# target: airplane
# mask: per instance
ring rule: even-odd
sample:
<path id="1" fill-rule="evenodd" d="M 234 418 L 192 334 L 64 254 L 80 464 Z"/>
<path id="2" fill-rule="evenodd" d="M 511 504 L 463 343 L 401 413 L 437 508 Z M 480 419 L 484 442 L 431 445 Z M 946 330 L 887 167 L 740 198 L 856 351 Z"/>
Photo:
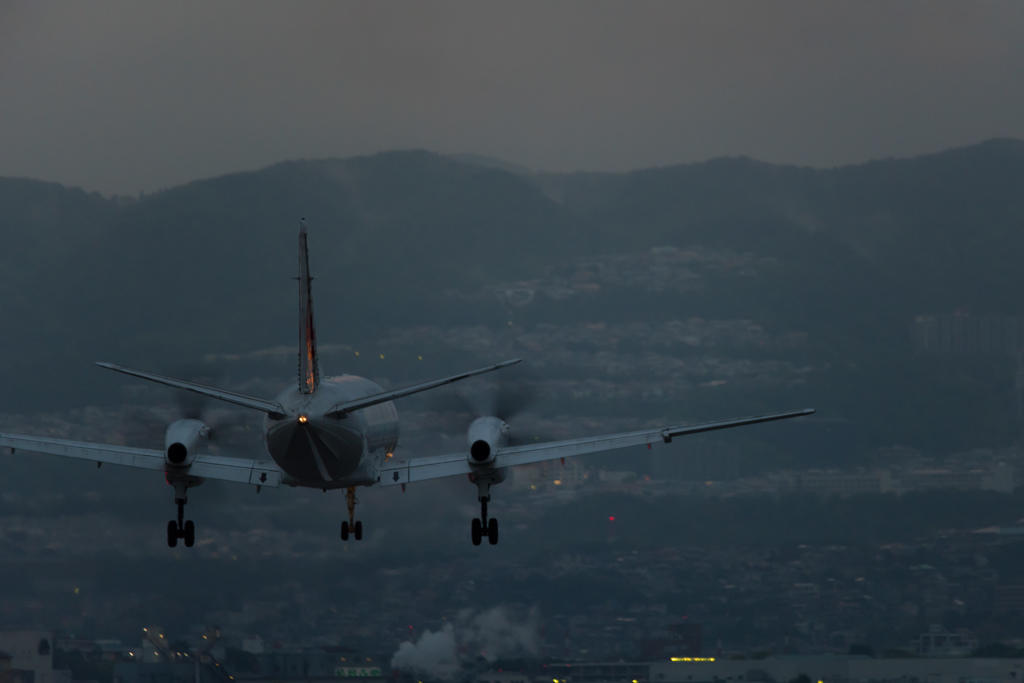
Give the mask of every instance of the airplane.
<path id="1" fill-rule="evenodd" d="M 478 546 L 485 537 L 492 546 L 498 542 L 498 521 L 487 513 L 491 487 L 506 480 L 508 468 L 569 457 L 661 442 L 669 444 L 675 437 L 810 415 L 813 409 L 524 445 L 509 445 L 509 426 L 502 418 L 488 414 L 473 420 L 467 431 L 467 449 L 455 453 L 398 460 L 392 458 L 400 436 L 395 400 L 514 365 L 521 359 L 512 359 L 482 368 L 387 391 L 367 378 L 345 375 L 321 379 L 314 322 L 306 222 L 302 218 L 299 231 L 299 327 L 298 382 L 269 400 L 100 361 L 100 367 L 265 413 L 262 438 L 270 461 L 205 454 L 211 431 L 200 419 L 177 419 L 166 428 L 163 450 L 0 433 L 0 447 L 86 460 L 152 470 L 162 470 L 173 490 L 178 515 L 167 524 L 167 544 L 173 548 L 181 538 L 187 548 L 195 544 L 195 522 L 183 519 L 188 490 L 210 479 L 253 485 L 257 488 L 285 486 L 346 490 L 348 519 L 341 523 L 340 539 L 363 539 L 363 523 L 355 518 L 357 487 L 407 485 L 437 478 L 465 475 L 476 488 L 482 514 L 471 523 L 471 541 Z"/>

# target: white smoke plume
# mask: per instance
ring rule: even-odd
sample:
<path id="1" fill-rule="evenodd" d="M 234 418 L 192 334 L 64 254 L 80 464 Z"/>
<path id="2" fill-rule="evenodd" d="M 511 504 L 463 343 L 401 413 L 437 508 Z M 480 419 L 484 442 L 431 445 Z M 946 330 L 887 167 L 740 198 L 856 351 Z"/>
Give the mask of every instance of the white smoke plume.
<path id="1" fill-rule="evenodd" d="M 442 680 L 452 680 L 461 666 L 457 654 L 457 646 L 452 623 L 447 623 L 439 632 L 425 631 L 416 643 L 403 642 L 391 660 L 391 667 L 395 669 L 423 673 Z"/>
<path id="2" fill-rule="evenodd" d="M 472 610 L 465 610 L 459 614 L 457 621 L 459 641 L 469 653 L 474 656 L 482 656 L 489 662 L 506 657 L 537 656 L 540 651 L 538 615 L 533 610 L 522 620 L 513 620 L 505 608 L 497 607 L 475 615 Z"/>
<path id="3" fill-rule="evenodd" d="M 539 620 L 536 611 L 531 611 L 523 618 L 517 619 L 505 608 L 497 607 L 480 613 L 470 610 L 461 611 L 454 621 L 447 623 L 439 632 L 426 631 L 416 643 L 404 642 L 392 658 L 391 665 L 394 669 L 424 673 L 440 680 L 454 680 L 464 661 L 475 661 L 482 657 L 489 662 L 508 657 L 536 656 L 540 653 Z"/>

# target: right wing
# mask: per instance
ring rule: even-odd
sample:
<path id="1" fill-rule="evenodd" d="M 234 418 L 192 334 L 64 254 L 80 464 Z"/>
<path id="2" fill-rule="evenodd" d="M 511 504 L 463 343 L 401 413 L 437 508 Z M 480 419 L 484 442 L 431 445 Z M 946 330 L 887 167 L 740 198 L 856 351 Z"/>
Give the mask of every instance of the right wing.
<path id="1" fill-rule="evenodd" d="M 166 464 L 164 451 L 93 443 L 0 433 L 0 447 L 9 448 L 14 452 L 21 450 L 103 463 L 107 463 L 151 470 L 164 471 Z M 282 474 L 274 462 L 200 454 L 195 459 L 188 470 L 188 474 L 204 478 L 263 486 L 278 487 Z"/>
<path id="2" fill-rule="evenodd" d="M 522 465 L 641 445 L 649 445 L 658 441 L 669 443 L 674 437 L 809 415 L 815 413 L 813 408 L 798 411 L 691 425 L 638 431 L 503 448 L 499 449 L 492 464 L 487 467 L 495 468 Z M 381 469 L 379 480 L 381 486 L 400 484 L 471 473 L 482 468 L 470 464 L 466 452 L 443 455 L 415 458 L 402 462 L 389 463 Z"/>
<path id="3" fill-rule="evenodd" d="M 103 362 L 96 362 L 98 366 L 165 385 L 189 391 L 238 405 L 262 411 L 274 418 L 282 418 L 286 414 L 283 407 L 278 403 L 225 390 L 215 388 L 157 374 L 125 367 Z"/>

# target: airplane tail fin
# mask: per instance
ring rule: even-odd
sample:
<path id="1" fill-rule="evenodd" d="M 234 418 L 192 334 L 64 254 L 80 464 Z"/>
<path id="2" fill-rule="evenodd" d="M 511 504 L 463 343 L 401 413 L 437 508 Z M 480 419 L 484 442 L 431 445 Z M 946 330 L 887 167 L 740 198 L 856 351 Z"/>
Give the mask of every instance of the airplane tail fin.
<path id="1" fill-rule="evenodd" d="M 309 271 L 306 222 L 303 218 L 300 222 L 299 241 L 299 271 L 300 299 L 300 342 L 298 375 L 300 392 L 304 394 L 313 394 L 320 383 L 320 374 L 318 360 L 311 291 L 311 277 Z"/>

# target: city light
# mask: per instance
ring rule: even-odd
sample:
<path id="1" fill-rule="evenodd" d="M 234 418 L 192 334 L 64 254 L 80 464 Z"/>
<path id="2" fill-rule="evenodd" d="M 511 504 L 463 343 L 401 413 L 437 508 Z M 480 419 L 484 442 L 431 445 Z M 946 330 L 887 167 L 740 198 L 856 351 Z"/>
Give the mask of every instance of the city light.
<path id="1" fill-rule="evenodd" d="M 711 658 L 697 657 L 672 657 L 671 660 L 673 662 L 714 662 L 716 658 L 710 657 Z"/>

